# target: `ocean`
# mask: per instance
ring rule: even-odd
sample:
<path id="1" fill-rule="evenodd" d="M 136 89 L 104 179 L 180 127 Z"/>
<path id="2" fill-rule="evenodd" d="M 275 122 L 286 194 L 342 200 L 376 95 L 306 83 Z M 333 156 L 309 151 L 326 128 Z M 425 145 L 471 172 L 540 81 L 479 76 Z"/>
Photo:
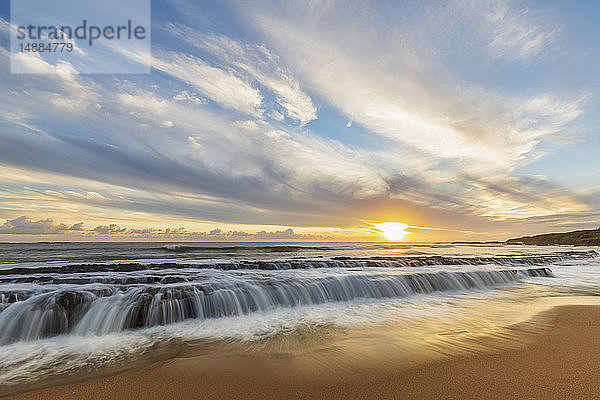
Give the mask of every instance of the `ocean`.
<path id="1" fill-rule="evenodd" d="M 297 336 L 327 338 L 326 332 L 342 332 L 394 323 L 404 333 L 393 340 L 410 349 L 444 353 L 463 345 L 470 338 L 497 333 L 506 326 L 526 320 L 534 314 L 553 305 L 595 301 L 600 294 L 600 252 L 595 248 L 560 246 L 529 246 L 493 244 L 395 243 L 0 243 L 0 395 L 29 385 L 127 367 L 140 360 L 164 359 L 214 349 L 215 344 L 245 344 L 248 348 L 287 352 L 298 350 Z M 291 338 L 284 347 L 281 338 Z M 277 350 L 268 343 L 279 343 Z"/>

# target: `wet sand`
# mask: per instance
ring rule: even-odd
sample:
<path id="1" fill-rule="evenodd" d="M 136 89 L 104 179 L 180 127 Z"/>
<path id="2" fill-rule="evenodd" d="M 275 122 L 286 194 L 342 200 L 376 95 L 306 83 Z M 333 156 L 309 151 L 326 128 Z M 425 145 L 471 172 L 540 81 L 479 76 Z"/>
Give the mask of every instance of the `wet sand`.
<path id="1" fill-rule="evenodd" d="M 23 393 L 7 398 L 18 399 L 193 399 L 205 398 L 226 399 L 353 399 L 506 399 L 510 398 L 531 399 L 597 399 L 600 395 L 600 306 L 558 306 L 542 315 L 549 327 L 532 334 L 523 330 L 524 340 L 501 350 L 499 345 L 494 351 L 455 355 L 439 360 L 416 359 L 391 346 L 389 351 L 385 352 L 385 342 L 376 352 L 376 357 L 362 358 L 370 353 L 368 348 L 353 353 L 334 346 L 303 354 L 262 355 L 258 352 L 222 354 L 216 356 L 214 352 L 189 358 L 180 358 L 131 370 L 107 377 L 96 377 L 83 382 L 67 384 Z M 520 335 L 520 328 L 513 328 L 512 334 Z"/>

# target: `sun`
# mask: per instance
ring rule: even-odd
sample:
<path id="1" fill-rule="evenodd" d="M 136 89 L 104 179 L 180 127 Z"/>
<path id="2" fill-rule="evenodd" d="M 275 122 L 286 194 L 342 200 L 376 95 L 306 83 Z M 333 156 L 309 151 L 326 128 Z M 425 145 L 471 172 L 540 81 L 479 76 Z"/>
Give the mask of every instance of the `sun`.
<path id="1" fill-rule="evenodd" d="M 390 241 L 402 241 L 407 234 L 410 234 L 405 230 L 408 228 L 408 224 L 397 222 L 384 222 L 382 223 L 373 224 L 376 231 L 380 234 L 386 239 Z"/>

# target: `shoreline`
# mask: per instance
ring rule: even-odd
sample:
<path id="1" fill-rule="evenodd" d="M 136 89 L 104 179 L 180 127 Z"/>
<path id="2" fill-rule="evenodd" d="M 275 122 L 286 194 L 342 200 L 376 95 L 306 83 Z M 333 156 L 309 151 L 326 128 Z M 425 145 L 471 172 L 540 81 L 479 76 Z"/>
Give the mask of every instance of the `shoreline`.
<path id="1" fill-rule="evenodd" d="M 596 398 L 600 390 L 600 352 L 594 349 L 600 349 L 600 305 L 559 305 L 541 315 L 547 327 L 535 327 L 522 330 L 519 326 L 511 328 L 522 339 L 510 348 L 493 345 L 498 338 L 485 339 L 483 346 L 491 351 L 475 351 L 469 354 L 449 355 L 439 360 L 417 360 L 405 357 L 395 349 L 377 352 L 377 357 L 367 360 L 363 356 L 369 353 L 369 349 L 359 349 L 352 354 L 336 346 L 325 346 L 318 351 L 305 354 L 288 354 L 230 353 L 212 352 L 187 358 L 178 358 L 133 369 L 107 376 L 98 376 L 82 381 L 23 392 L 3 398 L 24 400 L 43 399 L 80 399 L 84 398 L 107 399 L 221 398 L 268 399 L 299 398 L 408 398 L 412 399 L 527 398 L 553 399 L 566 398 Z"/>

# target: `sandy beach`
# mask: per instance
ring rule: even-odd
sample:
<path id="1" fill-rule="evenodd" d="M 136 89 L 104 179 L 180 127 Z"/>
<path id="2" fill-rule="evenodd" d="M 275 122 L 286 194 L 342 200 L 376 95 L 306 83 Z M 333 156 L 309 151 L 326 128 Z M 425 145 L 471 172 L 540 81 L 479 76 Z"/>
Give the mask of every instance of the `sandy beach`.
<path id="1" fill-rule="evenodd" d="M 179 358 L 127 371 L 111 376 L 21 393 L 7 398 L 14 399 L 182 399 L 210 398 L 233 399 L 331 398 L 336 399 L 358 398 L 438 399 L 499 399 L 503 398 L 542 399 L 597 399 L 600 389 L 600 306 L 581 305 L 557 306 L 541 315 L 548 325 L 522 342 L 509 349 L 452 356 L 442 360 L 424 362 L 417 360 L 408 360 L 396 351 L 378 352 L 378 359 L 362 363 L 359 351 L 352 358 L 344 351 L 331 350 L 329 354 L 305 355 L 262 356 L 257 354 L 215 357 L 214 353 L 187 358 Z"/>

